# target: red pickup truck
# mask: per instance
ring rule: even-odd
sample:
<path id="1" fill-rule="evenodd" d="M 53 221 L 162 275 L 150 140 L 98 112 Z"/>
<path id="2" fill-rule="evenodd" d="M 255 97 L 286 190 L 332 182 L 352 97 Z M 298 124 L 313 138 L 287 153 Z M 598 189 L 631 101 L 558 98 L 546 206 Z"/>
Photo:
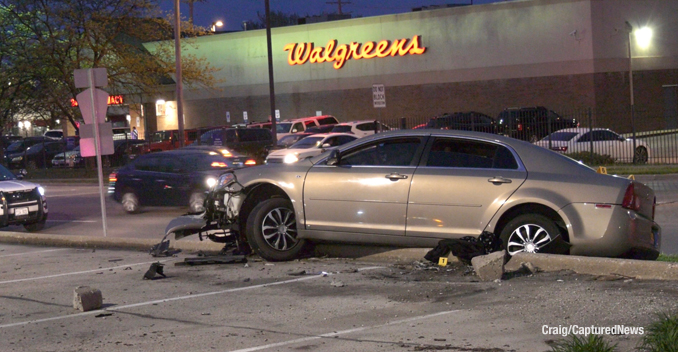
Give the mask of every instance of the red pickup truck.
<path id="1" fill-rule="evenodd" d="M 179 134 L 178 130 L 168 130 L 162 131 L 153 132 L 150 136 L 150 143 L 147 148 L 149 152 L 154 152 L 171 150 L 179 148 L 180 145 L 179 140 Z M 196 129 L 188 129 L 184 131 L 184 146 L 191 144 L 196 141 L 199 136 L 199 131 Z"/>

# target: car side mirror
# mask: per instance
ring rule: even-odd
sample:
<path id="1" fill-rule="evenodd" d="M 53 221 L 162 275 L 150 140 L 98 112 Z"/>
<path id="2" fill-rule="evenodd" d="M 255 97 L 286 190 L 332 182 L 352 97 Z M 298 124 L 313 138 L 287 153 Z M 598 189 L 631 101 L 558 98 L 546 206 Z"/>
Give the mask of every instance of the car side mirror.
<path id="1" fill-rule="evenodd" d="M 332 146 L 328 143 L 323 143 L 325 144 L 322 144 L 321 148 L 328 148 Z"/>
<path id="2" fill-rule="evenodd" d="M 292 132 L 293 133 L 297 133 L 298 132 L 297 129 L 293 129 Z"/>
<path id="3" fill-rule="evenodd" d="M 335 166 L 339 164 L 340 160 L 340 155 L 338 150 L 337 149 L 333 149 L 330 154 L 327 160 L 327 165 L 330 166 Z"/>

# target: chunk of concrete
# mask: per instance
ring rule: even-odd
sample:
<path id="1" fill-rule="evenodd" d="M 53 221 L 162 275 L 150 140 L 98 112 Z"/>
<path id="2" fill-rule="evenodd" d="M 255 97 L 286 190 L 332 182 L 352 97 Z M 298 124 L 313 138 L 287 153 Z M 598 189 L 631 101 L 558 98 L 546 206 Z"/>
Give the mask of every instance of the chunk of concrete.
<path id="1" fill-rule="evenodd" d="M 471 261 L 476 275 L 483 281 L 493 281 L 502 278 L 504 272 L 505 254 L 503 250 L 485 255 L 473 257 Z"/>
<path id="2" fill-rule="evenodd" d="M 102 294 L 100 290 L 92 288 L 88 286 L 77 286 L 74 291 L 73 306 L 74 308 L 84 312 L 85 312 L 102 308 L 103 301 Z"/>

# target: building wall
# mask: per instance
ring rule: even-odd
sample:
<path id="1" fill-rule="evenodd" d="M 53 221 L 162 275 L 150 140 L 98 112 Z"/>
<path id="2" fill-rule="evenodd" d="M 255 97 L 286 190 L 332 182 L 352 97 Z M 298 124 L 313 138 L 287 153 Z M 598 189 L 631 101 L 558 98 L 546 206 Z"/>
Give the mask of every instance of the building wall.
<path id="1" fill-rule="evenodd" d="M 678 65 L 678 13 L 678 1 L 654 0 L 525 0 L 355 19 L 272 29 L 272 39 L 276 102 L 283 119 L 313 115 L 318 111 L 346 120 L 370 118 L 428 117 L 445 112 L 476 110 L 494 116 L 507 107 L 543 105 L 555 110 L 589 108 L 594 110 L 596 121 L 612 121 L 627 129 L 626 120 L 609 111 L 629 111 L 628 52 L 628 32 L 624 32 L 627 19 L 635 28 L 648 23 L 656 30 L 653 45 L 647 50 L 632 47 L 636 106 L 647 112 L 647 118 L 662 115 L 661 84 L 674 84 Z M 242 122 L 242 113 L 247 110 L 250 122 L 266 120 L 270 114 L 265 30 L 236 32 L 198 38 L 184 53 L 206 58 L 212 65 L 221 68 L 216 78 L 221 81 L 217 90 L 186 89 L 184 93 L 187 128 L 225 124 L 227 110 L 231 117 L 231 123 Z M 331 62 L 290 66 L 284 45 L 303 42 L 325 47 L 329 40 L 336 39 L 338 44 L 410 38 L 421 35 L 421 44 L 427 49 L 424 54 L 347 61 L 341 69 L 334 69 Z M 373 109 L 371 90 L 373 84 L 385 84 L 387 108 Z"/>

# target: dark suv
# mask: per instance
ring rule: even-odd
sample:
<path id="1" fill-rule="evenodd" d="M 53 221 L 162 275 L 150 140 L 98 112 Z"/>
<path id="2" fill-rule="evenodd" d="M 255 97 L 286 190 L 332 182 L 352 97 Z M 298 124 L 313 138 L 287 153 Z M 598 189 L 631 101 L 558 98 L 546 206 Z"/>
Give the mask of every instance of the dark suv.
<path id="1" fill-rule="evenodd" d="M 511 108 L 506 109 L 499 114 L 497 118 L 499 133 L 518 139 L 535 142 L 543 138 L 553 132 L 561 129 L 577 127 L 579 125 L 576 119 L 563 117 L 553 111 L 541 106 L 535 107 Z"/>
<path id="2" fill-rule="evenodd" d="M 202 211 L 206 192 L 214 185 L 220 174 L 227 170 L 246 166 L 247 157 L 231 153 L 199 148 L 201 149 L 181 149 L 140 155 L 128 164 L 110 174 L 108 192 L 114 199 L 122 204 L 124 210 L 129 213 L 137 213 L 142 205 L 163 206 L 189 206 L 191 212 L 197 212 Z"/>
<path id="3" fill-rule="evenodd" d="M 473 111 L 467 112 L 458 112 L 435 117 L 431 118 L 426 125 L 426 128 L 458 130 L 476 131 L 490 133 L 497 133 L 497 124 L 494 118 L 482 113 Z"/>
<path id="4" fill-rule="evenodd" d="M 230 150 L 246 155 L 254 157 L 259 164 L 263 164 L 265 158 L 268 150 L 272 147 L 273 141 L 271 131 L 265 128 L 220 128 L 208 131 L 202 134 L 200 138 L 200 144 L 204 145 L 223 146 Z"/>

